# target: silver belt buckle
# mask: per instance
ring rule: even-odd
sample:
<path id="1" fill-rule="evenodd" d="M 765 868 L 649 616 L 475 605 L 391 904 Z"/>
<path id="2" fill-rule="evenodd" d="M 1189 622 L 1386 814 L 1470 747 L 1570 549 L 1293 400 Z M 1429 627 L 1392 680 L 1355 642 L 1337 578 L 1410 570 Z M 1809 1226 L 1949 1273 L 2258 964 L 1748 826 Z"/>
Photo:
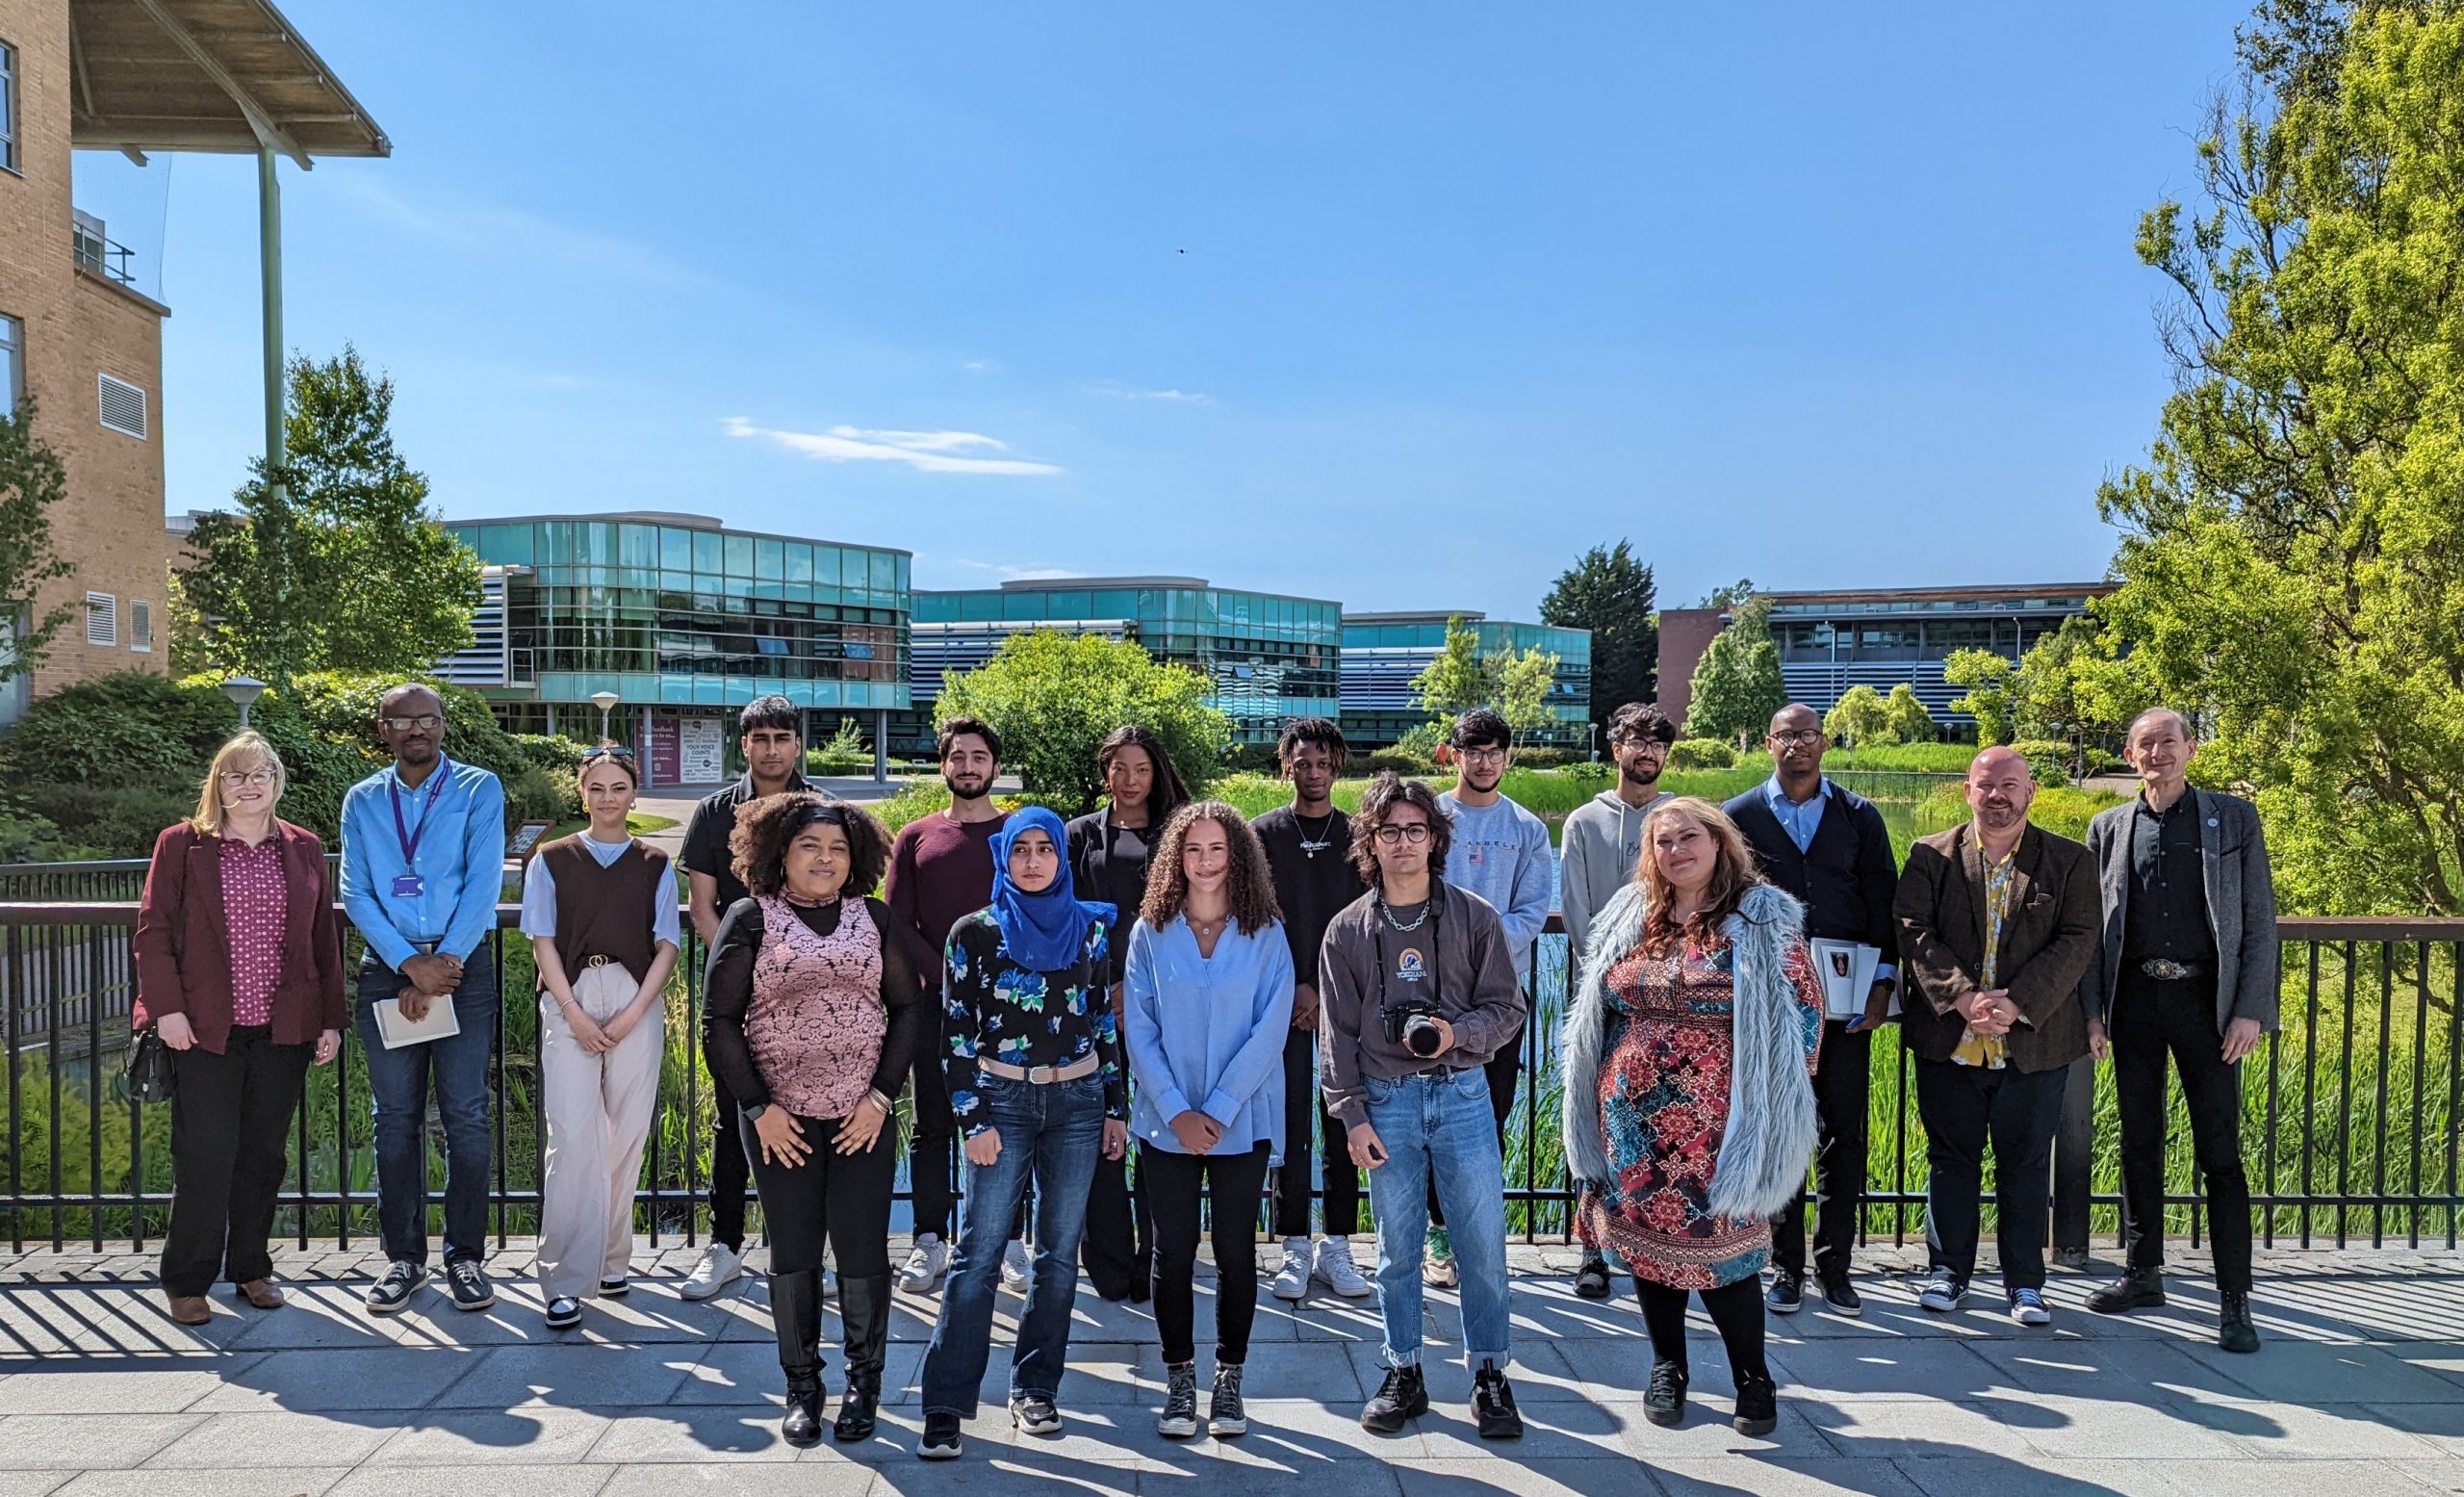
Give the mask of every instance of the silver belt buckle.
<path id="1" fill-rule="evenodd" d="M 2169 959 L 2149 959 L 2142 963 L 2142 969 L 2144 974 L 2165 981 L 2182 980 L 2192 975 L 2192 968 Z"/>
<path id="2" fill-rule="evenodd" d="M 1050 1066 L 1028 1067 L 1025 1073 L 1027 1081 L 1033 1084 L 1050 1084 L 1057 1079 L 1058 1068 Z"/>

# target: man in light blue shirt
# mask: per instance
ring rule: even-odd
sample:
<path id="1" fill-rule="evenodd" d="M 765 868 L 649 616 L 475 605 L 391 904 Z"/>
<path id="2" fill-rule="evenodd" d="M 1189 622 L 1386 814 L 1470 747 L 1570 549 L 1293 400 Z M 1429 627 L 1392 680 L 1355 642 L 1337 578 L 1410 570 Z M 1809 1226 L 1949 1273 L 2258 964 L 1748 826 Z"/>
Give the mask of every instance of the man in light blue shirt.
<path id="1" fill-rule="evenodd" d="M 431 1076 L 447 1137 L 446 1275 L 448 1291 L 459 1310 L 483 1310 L 495 1298 L 483 1271 L 491 1143 L 488 1070 L 500 998 L 490 937 L 503 885 L 504 795 L 497 776 L 444 756 L 446 725 L 442 699 L 425 685 L 406 684 L 388 691 L 380 703 L 377 734 L 396 762 L 350 788 L 343 803 L 340 894 L 346 913 L 367 942 L 358 975 L 358 1024 L 374 1101 L 380 1232 L 391 1267 L 366 1299 L 371 1311 L 385 1315 L 402 1310 L 427 1278 L 427 1194 L 424 1118 Z M 397 1004 L 402 1018 L 416 1022 L 449 994 L 459 1033 L 388 1050 L 377 1020 L 380 1005 Z"/>

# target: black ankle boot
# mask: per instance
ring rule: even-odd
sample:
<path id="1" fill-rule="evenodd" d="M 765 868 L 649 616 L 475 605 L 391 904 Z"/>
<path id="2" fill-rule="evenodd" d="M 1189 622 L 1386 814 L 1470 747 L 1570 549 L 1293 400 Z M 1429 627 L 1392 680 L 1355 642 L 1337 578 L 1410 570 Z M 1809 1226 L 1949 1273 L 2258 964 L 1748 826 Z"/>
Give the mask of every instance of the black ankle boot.
<path id="1" fill-rule="evenodd" d="M 2085 1306 L 2092 1312 L 2103 1314 L 2119 1314 L 2142 1308 L 2163 1307 L 2168 1303 L 2160 1268 L 2127 1268 L 2121 1278 L 2088 1294 L 2084 1300 Z"/>
<path id="2" fill-rule="evenodd" d="M 808 1446 L 819 1442 L 822 1427 L 821 1405 L 825 1395 L 820 1374 L 821 1277 L 817 1270 L 768 1276 L 773 1318 L 782 1367 L 786 1376 L 786 1407 L 782 1425 L 783 1437 L 791 1445 Z"/>
<path id="3" fill-rule="evenodd" d="M 781 1427 L 783 1437 L 791 1446 L 808 1447 L 818 1443 L 821 1437 L 822 1422 L 821 1407 L 826 1394 L 819 1374 L 817 1370 L 807 1373 L 790 1372 L 786 1381 L 785 1410 Z"/>
<path id="4" fill-rule="evenodd" d="M 847 1386 L 833 1431 L 834 1440 L 850 1443 L 870 1439 L 875 1432 L 882 1377 L 891 1312 L 891 1278 L 886 1275 L 859 1279 L 842 1277 L 839 1284 Z"/>

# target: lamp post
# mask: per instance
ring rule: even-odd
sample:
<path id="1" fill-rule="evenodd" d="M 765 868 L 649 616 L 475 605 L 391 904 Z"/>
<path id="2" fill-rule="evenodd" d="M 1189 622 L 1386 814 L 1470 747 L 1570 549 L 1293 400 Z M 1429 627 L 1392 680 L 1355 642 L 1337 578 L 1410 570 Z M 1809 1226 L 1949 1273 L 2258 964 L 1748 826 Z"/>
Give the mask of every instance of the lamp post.
<path id="1" fill-rule="evenodd" d="M 240 727 L 244 730 L 249 726 L 251 708 L 267 689 L 267 683 L 245 675 L 227 677 L 220 688 L 238 709 Z"/>
<path id="2" fill-rule="evenodd" d="M 609 713 L 621 699 L 617 692 L 603 689 L 593 694 L 590 699 L 598 708 L 601 713 L 602 742 L 607 741 L 609 737 Z"/>

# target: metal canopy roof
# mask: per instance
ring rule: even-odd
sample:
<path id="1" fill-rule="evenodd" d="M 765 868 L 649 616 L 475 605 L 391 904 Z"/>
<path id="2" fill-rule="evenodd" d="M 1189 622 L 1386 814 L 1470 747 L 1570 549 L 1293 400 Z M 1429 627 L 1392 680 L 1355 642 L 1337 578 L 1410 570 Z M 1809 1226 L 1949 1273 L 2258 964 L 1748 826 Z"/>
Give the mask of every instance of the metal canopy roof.
<path id="1" fill-rule="evenodd" d="M 79 148 L 252 153 L 270 148 L 308 168 L 314 156 L 389 157 L 392 142 L 270 0 L 70 0 L 72 143 Z"/>

